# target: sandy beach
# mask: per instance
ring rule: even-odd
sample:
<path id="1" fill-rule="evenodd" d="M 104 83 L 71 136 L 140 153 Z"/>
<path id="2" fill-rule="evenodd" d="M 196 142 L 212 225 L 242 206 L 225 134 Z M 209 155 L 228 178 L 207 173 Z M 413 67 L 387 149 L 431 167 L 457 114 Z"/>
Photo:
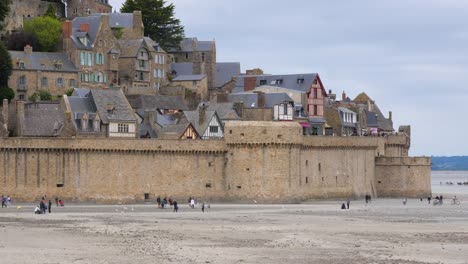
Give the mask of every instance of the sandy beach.
<path id="1" fill-rule="evenodd" d="M 159 210 L 155 204 L 133 205 L 95 205 L 73 204 L 61 208 L 53 207 L 52 214 L 34 216 L 32 205 L 22 205 L 21 209 L 14 208 L 2 209 L 0 213 L 0 255 L 3 263 L 297 263 L 468 263 L 468 201 L 466 197 L 460 206 L 451 206 L 448 200 L 441 206 L 428 205 L 427 201 L 411 199 L 405 207 L 399 199 L 379 199 L 367 205 L 362 201 L 351 201 L 351 210 L 340 210 L 340 201 L 317 201 L 295 205 L 250 205 L 212 204 L 209 212 L 202 213 L 199 206 L 192 210 L 184 203 L 177 214 L 170 209 Z"/>

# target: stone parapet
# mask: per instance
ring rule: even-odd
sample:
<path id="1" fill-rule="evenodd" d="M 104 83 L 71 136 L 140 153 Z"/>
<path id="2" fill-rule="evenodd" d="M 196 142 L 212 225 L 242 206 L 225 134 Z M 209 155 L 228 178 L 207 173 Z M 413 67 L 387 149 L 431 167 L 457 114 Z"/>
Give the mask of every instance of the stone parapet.
<path id="1" fill-rule="evenodd" d="M 376 166 L 431 166 L 431 157 L 377 157 L 375 161 Z"/>
<path id="2" fill-rule="evenodd" d="M 120 152 L 118 151 L 139 152 L 188 152 L 196 153 L 200 152 L 211 153 L 222 153 L 226 151 L 226 147 L 223 140 L 212 140 L 208 141 L 194 140 L 149 140 L 136 139 L 86 138 L 52 138 L 48 139 L 40 138 L 4 138 L 0 140 L 0 149 L 20 149 L 43 150 L 76 150 L 99 151 Z"/>

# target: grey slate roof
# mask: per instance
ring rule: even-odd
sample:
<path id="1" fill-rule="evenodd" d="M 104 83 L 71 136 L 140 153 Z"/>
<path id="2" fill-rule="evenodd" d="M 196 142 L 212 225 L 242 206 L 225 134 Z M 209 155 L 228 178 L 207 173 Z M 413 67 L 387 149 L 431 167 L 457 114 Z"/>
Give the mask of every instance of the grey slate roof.
<path id="1" fill-rule="evenodd" d="M 182 136 L 185 131 L 191 124 L 189 122 L 185 122 L 183 123 L 172 125 L 168 125 L 161 128 L 157 131 L 159 140 L 160 139 L 178 139 Z"/>
<path id="2" fill-rule="evenodd" d="M 377 114 L 366 110 L 364 110 L 364 111 L 366 115 L 366 119 L 367 127 L 379 127 L 379 125 L 377 119 Z"/>
<path id="3" fill-rule="evenodd" d="M 121 90 L 91 90 L 90 96 L 94 103 L 103 123 L 107 124 L 111 121 L 120 122 L 118 121 L 132 122 L 136 122 L 137 120 L 133 111 L 130 105 L 125 96 Z M 108 106 L 111 105 L 114 107 L 114 111 L 108 111 Z"/>
<path id="4" fill-rule="evenodd" d="M 198 122 L 200 121 L 200 112 L 198 109 L 194 111 L 185 111 L 184 114 L 188 121 L 192 124 L 199 135 L 202 136 L 208 128 L 209 124 L 213 117 L 216 117 L 216 112 L 207 110 L 205 112 L 205 117 L 202 123 Z"/>
<path id="5" fill-rule="evenodd" d="M 127 98 L 129 102 L 133 109 L 142 109 L 145 111 L 154 111 L 159 109 L 170 110 L 181 110 L 179 111 L 189 110 L 189 109 L 181 97 L 176 96 L 148 95 L 128 95 Z"/>
<path id="6" fill-rule="evenodd" d="M 157 138 L 157 134 L 156 133 L 153 129 L 149 123 L 143 122 L 138 127 L 139 137 L 153 138 Z"/>
<path id="7" fill-rule="evenodd" d="M 179 75 L 171 81 L 199 81 L 205 78 L 207 76 L 203 74 L 199 74 L 197 75 Z"/>
<path id="8" fill-rule="evenodd" d="M 77 17 L 72 20 L 72 31 L 71 38 L 78 49 L 92 49 L 92 44 L 94 43 L 99 28 L 101 16 L 101 14 L 94 14 L 94 15 L 86 17 Z M 89 30 L 87 34 L 89 37 L 89 41 L 86 46 L 80 41 L 78 39 L 79 35 L 81 38 L 84 34 L 83 33 L 79 31 L 80 27 L 81 24 L 85 24 L 85 23 L 89 24 Z"/>
<path id="9" fill-rule="evenodd" d="M 221 87 L 227 83 L 232 80 L 232 78 L 237 76 L 240 75 L 241 70 L 239 62 L 222 62 L 220 63 L 216 63 L 216 81 L 215 85 L 217 88 Z"/>
<path id="10" fill-rule="evenodd" d="M 96 113 L 97 110 L 95 106 L 89 97 L 88 97 L 69 96 L 68 98 L 72 112 L 75 113 Z"/>
<path id="11" fill-rule="evenodd" d="M 74 88 L 73 91 L 72 96 L 85 97 L 87 97 L 89 95 L 90 91 L 90 89 L 84 88 Z"/>
<path id="12" fill-rule="evenodd" d="M 78 69 L 74 65 L 68 58 L 65 53 L 45 52 L 34 52 L 30 55 L 25 52 L 21 51 L 9 51 L 12 61 L 13 65 L 20 61 L 24 63 L 25 67 L 25 70 L 55 71 L 58 72 L 78 72 Z M 54 65 L 56 62 L 60 62 L 62 65 L 60 69 L 56 69 Z"/>
<path id="13" fill-rule="evenodd" d="M 229 94 L 227 97 L 230 102 L 242 102 L 244 103 L 244 107 L 249 108 L 257 108 L 258 106 L 258 94 L 256 93 L 238 93 L 234 94 Z M 270 108 L 285 101 L 293 101 L 290 96 L 285 93 L 267 93 L 269 94 L 264 94 L 265 98 L 265 106 L 266 108 Z"/>
<path id="14" fill-rule="evenodd" d="M 25 118 L 24 123 L 23 136 L 32 137 L 52 137 L 60 135 L 64 125 L 64 116 L 63 112 L 58 104 L 56 109 L 45 109 L 25 108 Z"/>
<path id="15" fill-rule="evenodd" d="M 143 47 L 147 48 L 149 52 L 153 52 L 155 51 L 153 46 L 157 44 L 149 38 L 145 37 L 145 38 L 133 40 L 119 40 L 120 48 L 121 52 L 120 56 L 121 58 L 130 57 L 137 57 L 138 55 L 138 51 L 139 51 L 141 47 Z"/>
<path id="16" fill-rule="evenodd" d="M 178 50 L 172 50 L 170 51 L 177 52 L 183 52 L 204 51 L 212 51 L 213 47 L 214 41 L 200 41 L 199 42 L 197 38 L 185 38 L 180 42 Z"/>
<path id="17" fill-rule="evenodd" d="M 192 75 L 193 73 L 193 63 L 172 63 L 171 66 L 171 72 L 175 72 L 177 76 L 180 75 Z"/>
<path id="18" fill-rule="evenodd" d="M 291 89 L 304 92 L 308 92 L 311 86 L 316 79 L 319 74 L 313 73 L 308 73 L 306 74 L 299 74 L 277 75 L 241 75 L 237 76 L 236 81 L 235 88 L 233 89 L 233 93 L 237 93 L 244 92 L 244 82 L 245 78 L 250 77 L 256 77 L 256 87 L 258 87 L 265 84 L 261 84 L 261 80 L 266 81 L 265 85 L 276 86 Z M 282 80 L 282 84 L 275 84 L 276 80 Z M 298 79 L 304 79 L 303 83 L 298 83 Z"/>
<path id="19" fill-rule="evenodd" d="M 242 120 L 234 109 L 234 104 L 233 102 L 221 103 L 216 103 L 210 102 L 207 110 L 213 111 L 217 111 L 216 112 L 221 120 Z"/>

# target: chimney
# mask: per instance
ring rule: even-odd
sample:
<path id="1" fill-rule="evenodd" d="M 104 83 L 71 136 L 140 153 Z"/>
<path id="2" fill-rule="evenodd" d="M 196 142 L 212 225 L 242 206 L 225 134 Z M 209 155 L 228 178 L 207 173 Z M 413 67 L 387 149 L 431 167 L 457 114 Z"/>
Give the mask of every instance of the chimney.
<path id="1" fill-rule="evenodd" d="M 217 94 L 216 99 L 218 100 L 215 100 L 219 103 L 221 103 L 228 102 L 228 98 L 227 94 Z"/>
<path id="2" fill-rule="evenodd" d="M 24 125 L 25 121 L 25 101 L 21 100 L 17 100 L 16 103 L 16 120 L 17 118 L 16 125 L 16 135 L 19 137 L 23 136 Z"/>
<path id="3" fill-rule="evenodd" d="M 24 48 L 24 52 L 29 55 L 32 55 L 33 49 L 31 45 L 27 44 Z"/>
<path id="4" fill-rule="evenodd" d="M 266 101 L 265 94 L 266 93 L 264 93 L 260 91 L 256 91 L 253 93 L 257 94 L 257 108 L 265 108 Z"/>
<path id="5" fill-rule="evenodd" d="M 388 117 L 391 122 L 392 120 L 392 111 L 389 111 L 389 117 Z"/>
<path id="6" fill-rule="evenodd" d="M 330 100 L 335 101 L 336 99 L 336 94 L 333 94 L 331 89 L 330 89 L 328 94 L 330 99 Z"/>
<path id="7" fill-rule="evenodd" d="M 62 23 L 62 30 L 63 38 L 66 39 L 71 37 L 72 29 L 72 22 L 68 20 Z"/>
<path id="8" fill-rule="evenodd" d="M 142 20 L 142 15 L 141 11 L 134 11 L 133 14 L 133 31 L 136 33 L 141 37 L 145 36 L 144 35 L 144 26 Z"/>
<path id="9" fill-rule="evenodd" d="M 81 24 L 80 25 L 80 32 L 89 32 L 89 23 L 83 23 Z"/>
<path id="10" fill-rule="evenodd" d="M 5 128 L 8 130 L 9 108 L 8 99 L 3 99 L 2 111 L 2 115 Z"/>
<path id="11" fill-rule="evenodd" d="M 244 80 L 244 91 L 248 91 L 253 90 L 256 88 L 256 83 L 257 79 L 254 75 L 253 77 L 245 77 Z"/>
<path id="12" fill-rule="evenodd" d="M 243 102 L 235 102 L 233 106 L 233 108 L 236 112 L 241 119 L 243 115 Z"/>
<path id="13" fill-rule="evenodd" d="M 368 111 L 372 112 L 373 110 L 372 104 L 370 100 L 367 101 Z"/>
<path id="14" fill-rule="evenodd" d="M 204 123 L 205 122 L 206 108 L 205 104 L 203 103 L 201 103 L 198 109 L 199 113 L 199 121 L 198 119 L 199 125 L 200 125 Z"/>
<path id="15" fill-rule="evenodd" d="M 64 113 L 64 124 L 60 123 L 58 124 L 59 130 L 63 125 L 63 129 L 61 131 L 60 135 L 56 134 L 56 136 L 68 137 L 72 137 L 76 136 L 76 128 L 74 122 L 72 118 L 72 112 L 68 97 L 66 94 L 65 94 L 60 102 L 60 107 Z"/>
<path id="16" fill-rule="evenodd" d="M 342 96 L 342 100 L 343 102 L 346 101 L 347 96 L 346 95 L 345 91 L 343 91 Z"/>

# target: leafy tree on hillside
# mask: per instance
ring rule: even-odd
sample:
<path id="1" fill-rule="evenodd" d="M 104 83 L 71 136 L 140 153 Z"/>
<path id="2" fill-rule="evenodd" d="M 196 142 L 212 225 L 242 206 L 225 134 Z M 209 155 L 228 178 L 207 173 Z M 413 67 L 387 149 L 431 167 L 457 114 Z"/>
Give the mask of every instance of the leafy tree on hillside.
<path id="1" fill-rule="evenodd" d="M 0 100 L 6 99 L 10 100 L 14 98 L 14 91 L 10 88 L 8 86 L 8 80 L 12 72 L 13 67 L 12 64 L 11 57 L 5 46 L 0 41 Z"/>
<path id="2" fill-rule="evenodd" d="M 46 52 L 52 52 L 57 50 L 57 45 L 61 37 L 61 22 L 54 18 L 47 16 L 42 17 L 37 17 L 31 20 L 25 21 L 24 28 L 24 32 L 31 33 L 35 35 L 38 41 L 40 47 L 39 51 Z"/>
<path id="3" fill-rule="evenodd" d="M 49 4 L 45 14 L 43 15 L 46 16 L 50 17 L 56 19 L 57 19 L 56 12 L 57 14 L 57 11 L 55 7 L 51 4 Z"/>
<path id="4" fill-rule="evenodd" d="M 1 30 L 3 26 L 3 22 L 9 11 L 9 6 L 11 2 L 11 0 L 0 0 L 0 28 Z"/>
<path id="5" fill-rule="evenodd" d="M 145 28 L 144 32 L 145 36 L 148 36 L 159 43 L 163 49 L 168 50 L 177 48 L 184 35 L 184 28 L 181 24 L 180 20 L 174 17 L 174 11 L 175 7 L 172 3 L 167 5 L 165 0 L 126 0 L 121 9 L 120 12 L 125 13 L 131 13 L 134 11 L 141 11 L 143 23 Z"/>

